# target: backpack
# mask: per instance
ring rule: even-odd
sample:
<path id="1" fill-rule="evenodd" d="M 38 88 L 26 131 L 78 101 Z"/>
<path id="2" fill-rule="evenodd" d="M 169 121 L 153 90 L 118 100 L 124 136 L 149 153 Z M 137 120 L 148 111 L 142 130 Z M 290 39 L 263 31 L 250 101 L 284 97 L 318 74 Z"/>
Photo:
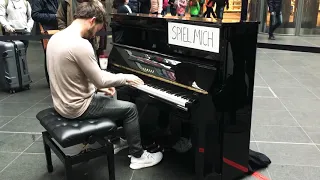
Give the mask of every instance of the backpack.
<path id="1" fill-rule="evenodd" d="M 248 170 L 249 168 L 248 174 L 251 174 L 257 171 L 268 167 L 269 164 L 271 164 L 271 160 L 265 155 L 259 152 L 253 151 L 254 150 L 249 149 L 249 157 Z"/>
<path id="2" fill-rule="evenodd" d="M 27 0 L 23 0 L 25 4 L 27 10 L 26 13 L 28 17 L 28 12 L 29 10 L 28 5 L 28 1 Z M 6 9 L 7 9 L 9 1 L 10 0 L 5 0 L 5 5 Z"/>

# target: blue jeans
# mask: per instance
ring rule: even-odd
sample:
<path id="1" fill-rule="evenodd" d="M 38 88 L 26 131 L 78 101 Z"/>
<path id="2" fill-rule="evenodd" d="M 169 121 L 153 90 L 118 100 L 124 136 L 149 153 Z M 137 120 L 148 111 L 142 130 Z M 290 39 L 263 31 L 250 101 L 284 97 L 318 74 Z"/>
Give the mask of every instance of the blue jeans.
<path id="1" fill-rule="evenodd" d="M 216 6 L 216 15 L 218 19 L 223 19 L 224 9 L 225 6 Z"/>
<path id="2" fill-rule="evenodd" d="M 93 97 L 92 101 L 87 109 L 77 120 L 87 119 L 94 118 L 94 119 L 103 117 L 108 118 L 116 122 L 119 122 L 123 124 L 125 135 L 128 142 L 129 148 L 129 154 L 137 158 L 141 157 L 144 151 L 141 144 L 140 129 L 138 113 L 136 105 L 130 102 L 126 101 L 121 101 L 111 97 L 103 95 L 105 94 L 96 93 Z"/>
<path id="3" fill-rule="evenodd" d="M 281 25 L 283 20 L 282 17 L 282 12 L 280 11 L 278 12 L 271 12 L 270 15 L 270 21 L 269 36 L 273 36 L 274 31 Z"/>

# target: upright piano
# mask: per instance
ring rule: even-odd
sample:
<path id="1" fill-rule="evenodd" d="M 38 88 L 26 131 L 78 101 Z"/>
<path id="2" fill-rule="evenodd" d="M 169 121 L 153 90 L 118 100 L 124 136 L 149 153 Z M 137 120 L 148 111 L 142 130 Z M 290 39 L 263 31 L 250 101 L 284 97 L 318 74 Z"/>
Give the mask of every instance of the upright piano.
<path id="1" fill-rule="evenodd" d="M 113 46 L 109 58 L 109 68 L 111 72 L 132 73 L 144 80 L 145 84 L 134 88 L 153 98 L 163 102 L 182 112 L 190 114 L 190 122 L 195 126 L 192 136 L 192 142 L 194 154 L 195 180 L 232 180 L 244 176 L 248 163 L 254 80 L 257 37 L 258 31 L 258 22 L 233 22 L 225 19 L 221 22 L 216 22 L 210 19 L 181 17 L 159 17 L 152 15 L 128 14 L 112 14 L 111 24 L 113 40 Z"/>

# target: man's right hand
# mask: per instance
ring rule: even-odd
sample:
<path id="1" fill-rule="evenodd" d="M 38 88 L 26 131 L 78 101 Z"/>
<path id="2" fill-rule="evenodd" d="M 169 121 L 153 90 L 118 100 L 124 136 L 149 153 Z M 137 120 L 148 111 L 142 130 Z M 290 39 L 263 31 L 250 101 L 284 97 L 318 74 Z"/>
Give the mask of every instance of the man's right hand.
<path id="1" fill-rule="evenodd" d="M 144 84 L 143 80 L 142 80 L 138 77 L 134 75 L 130 74 L 127 74 L 126 77 L 126 83 L 129 85 L 135 86 L 142 85 Z"/>
<path id="2" fill-rule="evenodd" d="M 5 30 L 10 33 L 16 32 L 15 31 L 15 29 L 9 25 L 7 26 L 5 26 Z"/>

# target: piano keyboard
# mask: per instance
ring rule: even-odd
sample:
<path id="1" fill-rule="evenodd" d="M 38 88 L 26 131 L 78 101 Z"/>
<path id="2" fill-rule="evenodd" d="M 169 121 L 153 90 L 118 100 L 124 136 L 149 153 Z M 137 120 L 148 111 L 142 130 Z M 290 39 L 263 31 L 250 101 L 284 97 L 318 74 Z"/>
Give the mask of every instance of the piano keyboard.
<path id="1" fill-rule="evenodd" d="M 170 102 L 177 105 L 181 108 L 185 110 L 187 110 L 186 104 L 190 102 L 190 100 L 186 98 L 182 95 L 178 95 L 170 93 L 168 90 L 162 89 L 158 87 L 153 86 L 148 84 L 143 84 L 145 85 L 141 85 L 134 87 L 142 91 L 158 98 L 160 98 Z"/>

